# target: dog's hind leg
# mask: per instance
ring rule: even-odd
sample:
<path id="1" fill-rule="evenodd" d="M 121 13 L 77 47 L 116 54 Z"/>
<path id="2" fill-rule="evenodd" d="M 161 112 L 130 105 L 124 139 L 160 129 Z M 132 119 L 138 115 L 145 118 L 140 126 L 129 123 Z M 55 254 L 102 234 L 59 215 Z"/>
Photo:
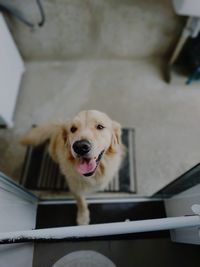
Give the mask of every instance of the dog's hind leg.
<path id="1" fill-rule="evenodd" d="M 77 216 L 76 220 L 78 225 L 85 225 L 89 224 L 90 220 L 90 213 L 88 207 L 88 206 L 84 197 L 84 196 L 76 194 L 73 193 L 74 197 L 76 201 L 78 210 L 77 215 Z"/>

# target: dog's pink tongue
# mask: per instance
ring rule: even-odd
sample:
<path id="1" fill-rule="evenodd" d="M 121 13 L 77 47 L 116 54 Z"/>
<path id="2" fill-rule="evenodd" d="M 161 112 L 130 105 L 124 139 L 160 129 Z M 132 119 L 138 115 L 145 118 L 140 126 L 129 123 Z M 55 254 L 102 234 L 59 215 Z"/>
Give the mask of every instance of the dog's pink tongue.
<path id="1" fill-rule="evenodd" d="M 82 175 L 93 172 L 95 170 L 96 166 L 96 161 L 93 159 L 88 160 L 84 159 L 81 159 L 81 160 L 77 167 L 77 171 Z"/>

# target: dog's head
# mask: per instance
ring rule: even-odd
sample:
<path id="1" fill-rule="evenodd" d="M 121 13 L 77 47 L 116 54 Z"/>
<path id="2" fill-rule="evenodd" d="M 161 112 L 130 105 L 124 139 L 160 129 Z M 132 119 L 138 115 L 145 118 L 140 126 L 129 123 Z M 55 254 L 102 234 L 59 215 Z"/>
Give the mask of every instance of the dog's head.
<path id="1" fill-rule="evenodd" d="M 115 121 L 111 120 L 107 115 L 101 112 L 95 110 L 81 111 L 63 130 L 63 137 L 64 141 L 67 145 L 70 153 L 75 163 L 75 167 L 79 174 L 83 175 L 88 177 L 94 175 L 97 169 L 100 162 L 104 156 L 104 154 L 113 154 L 117 153 L 121 144 L 121 129 L 120 124 Z"/>

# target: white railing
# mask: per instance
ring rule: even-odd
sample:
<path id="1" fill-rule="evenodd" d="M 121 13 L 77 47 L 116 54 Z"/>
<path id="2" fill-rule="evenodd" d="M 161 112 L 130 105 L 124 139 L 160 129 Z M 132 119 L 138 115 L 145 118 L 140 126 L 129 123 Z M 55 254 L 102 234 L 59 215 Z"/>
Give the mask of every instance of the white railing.
<path id="1" fill-rule="evenodd" d="M 56 240 L 71 239 L 94 237 L 124 234 L 128 234 L 146 232 L 154 231 L 167 230 L 190 227 L 200 227 L 200 215 L 193 215 L 191 216 L 186 216 L 166 218 L 157 219 L 153 219 L 134 221 L 129 221 L 113 223 L 99 224 L 79 226 L 65 227 L 43 229 L 31 230 L 12 232 L 0 233 L 0 244 L 20 242 L 27 242 L 35 240 Z"/>

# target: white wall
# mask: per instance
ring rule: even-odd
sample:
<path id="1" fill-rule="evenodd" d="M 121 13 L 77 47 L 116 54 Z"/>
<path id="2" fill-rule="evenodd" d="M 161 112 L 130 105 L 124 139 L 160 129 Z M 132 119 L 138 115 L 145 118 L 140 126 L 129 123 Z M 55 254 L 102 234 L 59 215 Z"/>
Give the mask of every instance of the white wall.
<path id="1" fill-rule="evenodd" d="M 200 204 L 200 184 L 197 185 L 181 193 L 176 195 L 169 199 L 165 199 L 165 204 L 166 212 L 168 217 L 175 216 L 192 215 L 194 214 L 191 209 L 192 204 Z M 178 242 L 188 243 L 195 244 L 200 244 L 200 241 L 199 230 L 196 226 L 192 228 L 182 229 L 170 231 L 172 240 Z"/>
<path id="2" fill-rule="evenodd" d="M 32 198 L 21 190 L 17 190 L 16 186 L 12 184 L 9 185 L 9 181 L 4 181 L 2 177 L 3 176 L 0 172 L 0 232 L 14 231 L 19 230 L 27 230 L 35 228 L 36 211 L 37 205 L 36 199 Z M 33 243 L 25 243 L 23 244 L 0 245 L 0 267 L 32 267 L 33 249 Z"/>
<path id="3" fill-rule="evenodd" d="M 13 117 L 16 103 L 21 79 L 22 75 L 24 71 L 24 66 L 21 58 L 10 33 L 3 17 L 0 12 L 0 123 L 5 122 L 7 126 L 13 127 Z"/>

